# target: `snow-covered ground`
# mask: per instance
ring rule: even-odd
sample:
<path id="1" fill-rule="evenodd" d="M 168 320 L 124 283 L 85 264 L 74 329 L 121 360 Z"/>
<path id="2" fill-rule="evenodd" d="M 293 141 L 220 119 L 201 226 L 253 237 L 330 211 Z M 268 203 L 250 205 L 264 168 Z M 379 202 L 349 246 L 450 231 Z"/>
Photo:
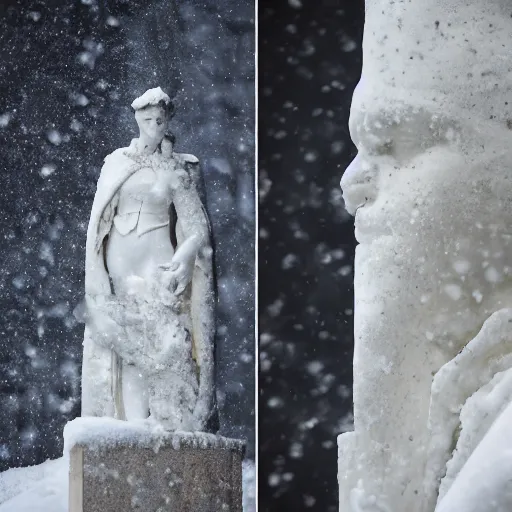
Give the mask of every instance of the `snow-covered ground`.
<path id="1" fill-rule="evenodd" d="M 0 474 L 0 512 L 68 512 L 68 460 L 65 456 L 55 460 L 49 460 L 37 466 L 22 468 L 10 469 Z M 255 467 L 253 461 L 247 460 L 243 462 L 243 502 L 244 512 L 255 512 Z"/>
<path id="2" fill-rule="evenodd" d="M 11 469 L 0 474 L 0 512 L 68 512 L 68 460 L 65 456 L 55 460 L 49 460 L 37 466 Z"/>

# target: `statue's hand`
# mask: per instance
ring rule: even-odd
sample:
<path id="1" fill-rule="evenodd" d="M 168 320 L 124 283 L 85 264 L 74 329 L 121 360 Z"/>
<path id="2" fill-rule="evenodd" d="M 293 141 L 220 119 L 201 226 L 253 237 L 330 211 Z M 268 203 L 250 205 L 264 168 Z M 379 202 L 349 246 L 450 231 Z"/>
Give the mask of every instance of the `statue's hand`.
<path id="1" fill-rule="evenodd" d="M 168 280 L 168 286 L 171 292 L 179 296 L 185 289 L 190 282 L 191 282 L 194 268 L 195 259 L 190 257 L 180 257 L 177 252 L 170 263 L 159 265 L 159 268 L 163 269 Z"/>

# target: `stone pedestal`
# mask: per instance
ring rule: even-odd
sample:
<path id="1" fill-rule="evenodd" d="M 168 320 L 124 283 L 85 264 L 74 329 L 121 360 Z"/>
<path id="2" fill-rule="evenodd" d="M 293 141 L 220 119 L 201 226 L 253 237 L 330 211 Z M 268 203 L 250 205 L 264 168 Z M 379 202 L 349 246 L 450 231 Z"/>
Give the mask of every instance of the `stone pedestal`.
<path id="1" fill-rule="evenodd" d="M 80 418 L 68 424 L 65 430 L 65 443 L 70 459 L 69 512 L 126 512 L 130 511 L 161 512 L 242 512 L 242 463 L 244 448 L 243 442 L 203 433 L 165 432 L 155 425 L 145 422 L 130 423 L 106 418 Z"/>

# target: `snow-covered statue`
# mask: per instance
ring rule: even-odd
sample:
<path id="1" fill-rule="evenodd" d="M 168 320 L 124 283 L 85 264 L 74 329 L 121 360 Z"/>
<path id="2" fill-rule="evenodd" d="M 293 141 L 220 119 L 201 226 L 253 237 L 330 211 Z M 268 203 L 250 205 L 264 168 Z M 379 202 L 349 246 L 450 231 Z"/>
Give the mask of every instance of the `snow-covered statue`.
<path id="1" fill-rule="evenodd" d="M 196 187 L 199 175 L 198 160 L 193 155 L 175 153 L 173 136 L 166 135 L 168 122 L 173 114 L 174 106 L 168 95 L 158 88 L 148 91 L 131 104 L 141 133 L 127 148 L 118 149 L 106 157 L 98 182 L 88 228 L 86 250 L 86 315 L 82 383 L 82 416 L 108 416 L 128 420 L 152 418 L 170 430 L 203 431 L 213 411 L 214 397 L 213 338 L 214 334 L 214 289 L 209 221 Z"/>
<path id="2" fill-rule="evenodd" d="M 512 0 L 367 0 L 362 77 L 354 94 L 350 122 L 351 135 L 358 149 L 357 157 L 344 174 L 341 184 L 347 209 L 355 216 L 356 249 L 355 279 L 354 430 L 339 437 L 340 512 L 504 512 L 512 510 L 512 55 Z"/>

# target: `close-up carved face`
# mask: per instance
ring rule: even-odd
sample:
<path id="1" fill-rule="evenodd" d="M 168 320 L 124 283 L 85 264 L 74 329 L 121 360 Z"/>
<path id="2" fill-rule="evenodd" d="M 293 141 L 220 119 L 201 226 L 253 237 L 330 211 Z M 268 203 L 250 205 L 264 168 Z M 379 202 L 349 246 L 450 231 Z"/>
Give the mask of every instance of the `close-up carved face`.
<path id="1" fill-rule="evenodd" d="M 341 184 L 347 209 L 355 216 L 355 235 L 360 245 L 356 251 L 357 273 L 365 275 L 366 288 L 386 297 L 391 288 L 419 297 L 422 306 L 414 309 L 433 325 L 424 328 L 426 341 L 436 342 L 450 353 L 456 352 L 473 332 L 497 306 L 512 271 L 506 261 L 512 238 L 506 219 L 512 221 L 512 209 L 508 200 L 512 191 L 510 179 L 512 152 L 504 142 L 511 133 L 506 124 L 480 119 L 477 132 L 465 118 L 464 112 L 456 119 L 394 100 L 391 94 L 388 100 L 389 109 L 374 108 L 363 87 L 354 96 L 350 125 L 352 138 L 358 149 L 358 154 L 343 176 Z M 385 265 L 399 269 L 394 278 L 388 273 L 378 273 Z M 415 284 L 413 289 L 404 288 L 403 279 Z M 390 287 L 375 286 L 382 278 Z M 424 280 L 422 274 L 436 278 Z M 380 263 L 374 261 L 378 251 Z"/>
<path id="2" fill-rule="evenodd" d="M 166 110 L 159 106 L 148 106 L 148 107 L 135 111 L 135 118 L 139 127 L 141 134 L 149 139 L 159 143 L 163 138 L 167 129 L 167 125 L 169 120 L 169 116 Z"/>

